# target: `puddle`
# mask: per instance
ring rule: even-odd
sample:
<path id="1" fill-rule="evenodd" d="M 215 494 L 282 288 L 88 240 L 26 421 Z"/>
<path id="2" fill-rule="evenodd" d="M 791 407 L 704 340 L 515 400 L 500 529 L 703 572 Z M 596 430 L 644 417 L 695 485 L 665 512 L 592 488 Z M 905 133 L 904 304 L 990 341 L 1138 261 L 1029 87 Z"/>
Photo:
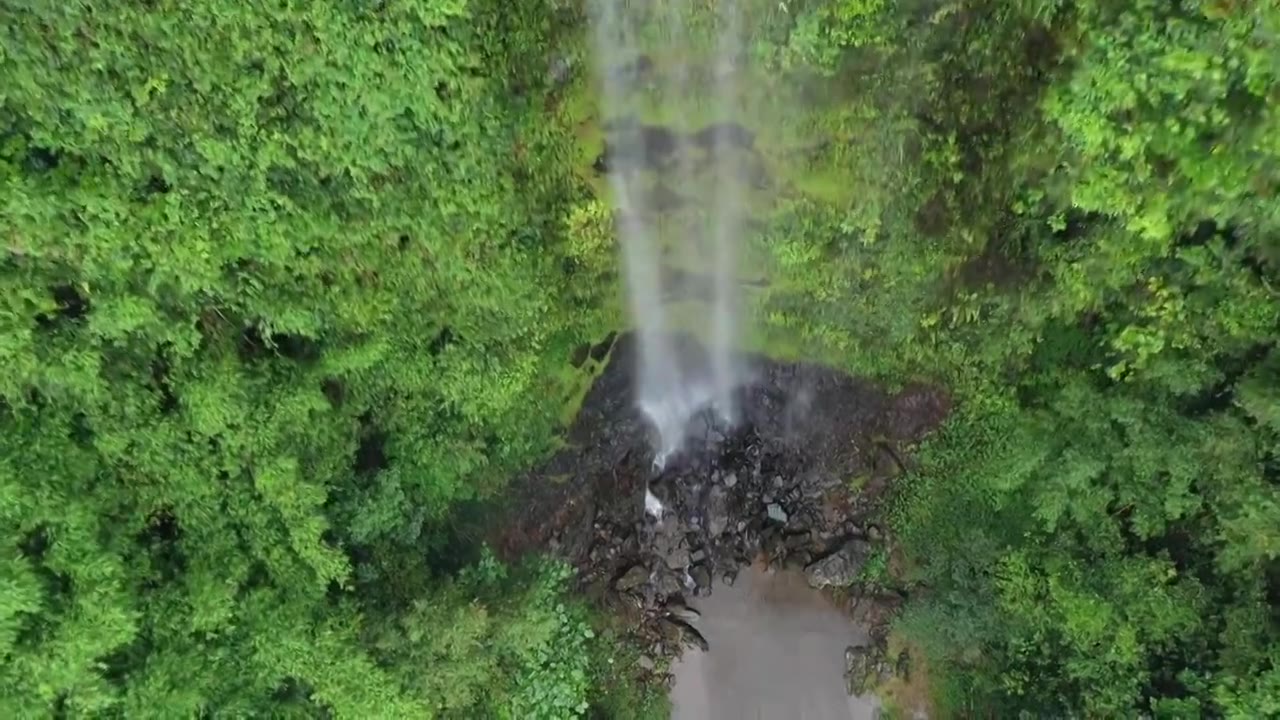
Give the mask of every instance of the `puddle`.
<path id="1" fill-rule="evenodd" d="M 819 593 L 809 588 L 802 573 L 792 570 L 766 571 L 757 566 L 743 569 L 733 587 L 717 585 L 712 595 L 694 603 L 702 615 L 696 624 L 708 643 L 709 651 L 688 650 L 674 666 L 675 685 L 672 692 L 673 720 L 875 720 L 880 703 L 872 696 L 848 697 L 843 676 L 845 647 L 869 642 L 867 629 L 854 624 Z"/>

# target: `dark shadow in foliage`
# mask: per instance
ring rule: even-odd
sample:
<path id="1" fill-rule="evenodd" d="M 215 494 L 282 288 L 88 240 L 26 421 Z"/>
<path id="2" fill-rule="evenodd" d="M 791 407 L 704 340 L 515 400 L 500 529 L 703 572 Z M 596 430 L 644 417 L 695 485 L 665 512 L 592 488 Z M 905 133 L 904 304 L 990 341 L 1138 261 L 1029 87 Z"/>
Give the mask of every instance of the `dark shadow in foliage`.
<path id="1" fill-rule="evenodd" d="M 357 475 L 371 475 L 390 466 L 385 451 L 385 445 L 388 437 L 385 431 L 378 428 L 373 424 L 371 413 L 365 413 L 360 418 L 360 441 L 356 451 L 353 468 Z"/>
<path id="2" fill-rule="evenodd" d="M 1215 358 L 1214 364 L 1220 376 L 1219 381 L 1201 392 L 1183 399 L 1179 408 L 1181 414 L 1190 418 L 1201 419 L 1211 414 L 1228 410 L 1234 403 L 1236 386 L 1242 377 L 1266 359 L 1275 344 L 1256 344 L 1242 355 L 1222 355 Z"/>
<path id="3" fill-rule="evenodd" d="M 603 362 L 612 348 L 617 337 L 617 333 L 611 330 L 601 342 L 593 346 L 590 353 L 592 359 L 598 362 Z"/>
<path id="4" fill-rule="evenodd" d="M 485 537 L 484 533 L 493 516 L 494 505 L 491 501 L 469 500 L 455 505 L 445 521 L 446 525 L 432 529 L 424 559 L 430 571 L 437 576 L 452 575 L 467 567 L 475 564 L 480 558 L 480 551 Z"/>
<path id="5" fill-rule="evenodd" d="M 919 207 L 913 219 L 913 224 L 916 230 L 926 237 L 935 238 L 944 237 L 952 225 L 945 195 L 939 192 L 934 194 Z"/>
<path id="6" fill-rule="evenodd" d="M 329 402 L 332 408 L 337 409 L 342 407 L 345 401 L 346 393 L 345 385 L 340 379 L 330 377 L 324 380 L 321 385 L 322 393 Z"/>
<path id="7" fill-rule="evenodd" d="M 92 446 L 94 435 L 93 431 L 86 414 L 82 412 L 77 412 L 72 417 L 70 423 L 69 437 L 74 442 L 81 447 L 88 448 Z"/>
<path id="8" fill-rule="evenodd" d="M 169 380 L 170 366 L 163 350 L 156 353 L 156 355 L 151 364 L 151 379 L 153 388 L 160 397 L 160 410 L 162 414 L 170 414 L 178 409 L 178 398 L 173 392 Z"/>
<path id="9" fill-rule="evenodd" d="M 260 327 L 255 324 L 249 326 L 242 331 L 238 349 L 241 360 L 247 363 L 267 359 L 275 355 L 299 362 L 313 362 L 319 359 L 321 352 L 320 343 L 304 336 L 285 333 L 274 333 L 264 336 Z"/>
<path id="10" fill-rule="evenodd" d="M 154 513 L 149 517 L 147 527 L 135 537 L 140 546 L 146 548 L 150 556 L 151 570 L 145 585 L 150 589 L 156 589 L 174 581 L 184 573 L 187 567 L 185 555 L 179 544 L 183 536 L 183 532 L 180 523 L 170 510 L 164 509 Z"/>
<path id="11" fill-rule="evenodd" d="M 1267 565 L 1265 573 L 1266 579 L 1266 586 L 1265 593 L 1268 606 L 1274 609 L 1280 607 L 1280 557 L 1270 561 Z"/>
<path id="12" fill-rule="evenodd" d="M 456 338 L 451 328 L 446 326 L 440 330 L 430 343 L 428 347 L 428 352 L 433 356 L 437 356 L 450 347 L 456 340 Z"/>
<path id="13" fill-rule="evenodd" d="M 46 526 L 42 525 L 28 533 L 19 544 L 19 550 L 23 556 L 35 562 L 41 562 L 50 544 L 50 540 Z"/>
<path id="14" fill-rule="evenodd" d="M 44 590 L 44 608 L 46 612 L 39 616 L 27 616 L 22 620 L 16 638 L 16 645 L 38 645 L 47 641 L 48 635 L 53 629 L 49 624 L 40 622 L 42 618 L 56 617 L 70 610 L 74 583 L 69 575 L 49 569 L 43 561 L 51 543 L 48 528 L 42 525 L 27 534 L 19 544 L 19 549 L 23 556 L 31 562 L 35 575 L 39 578 Z"/>
<path id="15" fill-rule="evenodd" d="M 1177 238 L 1177 247 L 1192 247 L 1203 246 L 1215 240 L 1220 240 L 1224 249 L 1229 256 L 1233 257 L 1260 282 L 1269 288 L 1275 288 L 1278 279 L 1276 275 L 1277 266 L 1274 260 L 1266 255 L 1268 248 L 1266 243 L 1258 243 L 1254 248 L 1242 234 L 1241 229 L 1233 226 L 1223 226 L 1211 220 L 1200 221 L 1195 230 Z"/>
<path id="16" fill-rule="evenodd" d="M 581 368 L 590 355 L 591 345 L 584 343 L 575 347 L 570 358 L 570 363 L 573 368 Z"/>
<path id="17" fill-rule="evenodd" d="M 23 169 L 32 174 L 52 171 L 58 168 L 61 163 L 60 155 L 56 151 L 46 148 L 32 145 L 28 150 L 23 165 Z"/>
<path id="18" fill-rule="evenodd" d="M 61 284 L 50 288 L 50 292 L 58 308 L 52 314 L 41 313 L 36 316 L 37 326 L 47 330 L 52 330 L 64 323 L 72 323 L 83 320 L 92 309 L 89 299 L 80 293 L 76 288 L 69 284 Z"/>
<path id="19" fill-rule="evenodd" d="M 271 693 L 272 704 L 279 710 L 282 705 L 304 711 L 308 716 L 322 718 L 332 717 L 327 709 L 318 705 L 311 700 L 314 690 L 311 686 L 293 677 L 287 677 L 282 680 Z"/>

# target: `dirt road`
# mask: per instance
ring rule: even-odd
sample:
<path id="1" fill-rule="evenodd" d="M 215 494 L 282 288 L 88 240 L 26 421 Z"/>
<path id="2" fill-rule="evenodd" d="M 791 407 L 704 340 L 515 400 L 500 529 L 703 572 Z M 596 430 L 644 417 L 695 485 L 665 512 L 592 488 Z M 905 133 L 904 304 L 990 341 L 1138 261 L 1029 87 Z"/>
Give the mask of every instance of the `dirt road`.
<path id="1" fill-rule="evenodd" d="M 674 669 L 676 681 L 672 696 L 674 720 L 875 720 L 878 703 L 874 697 L 847 697 L 842 676 L 845 647 L 866 642 L 866 629 L 854 625 L 816 591 L 810 589 L 799 571 L 767 572 L 753 566 L 743 570 L 733 587 L 718 585 L 711 596 L 694 604 L 703 615 L 697 624 L 710 646 L 709 652 L 688 651 Z"/>

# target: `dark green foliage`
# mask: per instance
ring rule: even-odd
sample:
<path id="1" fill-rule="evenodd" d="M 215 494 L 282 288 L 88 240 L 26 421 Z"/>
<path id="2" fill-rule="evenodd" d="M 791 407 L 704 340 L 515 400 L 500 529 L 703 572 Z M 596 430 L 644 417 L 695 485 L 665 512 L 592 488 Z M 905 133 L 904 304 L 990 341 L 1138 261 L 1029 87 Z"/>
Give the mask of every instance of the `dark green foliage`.
<path id="1" fill-rule="evenodd" d="M 902 486 L 893 511 L 917 593 L 902 624 L 950 679 L 952 712 L 1009 716 L 1263 717 L 1276 713 L 1280 630 L 1274 618 L 1280 577 L 1280 488 L 1276 344 L 1280 331 L 1280 202 L 1280 10 L 1265 2 L 981 1 L 952 3 L 831 3 L 820 6 L 821 32 L 797 22 L 792 41 L 816 36 L 833 45 L 815 54 L 876 98 L 879 124 L 899 129 L 904 147 L 918 147 L 887 175 L 906 196 L 896 205 L 875 204 L 875 214 L 831 205 L 780 217 L 775 255 L 801 278 L 769 300 L 770 318 L 796 330 L 828 357 L 891 379 L 923 373 L 948 382 L 958 393 L 958 413 L 924 450 L 922 468 Z M 874 79 L 891 73 L 919 103 L 883 103 Z M 869 15 L 834 11 L 831 7 L 879 11 L 882 26 L 900 28 L 891 41 L 867 33 Z M 872 171 L 865 154 L 845 156 L 854 177 Z"/>
<path id="2" fill-rule="evenodd" d="M 581 383 L 566 368 L 573 348 L 603 335 L 614 308 L 610 210 L 574 174 L 590 131 L 561 120 L 582 110 L 581 11 L 558 2 L 410 1 L 255 4 L 0 2 L 0 539 L 0 716 L 568 717 L 660 715 L 657 696 L 632 685 L 631 665 L 592 635 L 581 609 L 561 597 L 566 569 L 539 562 L 506 569 L 480 550 L 474 514 L 512 472 L 543 452 Z M 780 188 L 757 247 L 770 278 L 759 304 L 765 349 L 819 358 L 893 382 L 924 376 L 949 385 L 958 411 L 921 452 L 921 468 L 900 484 L 893 511 L 913 594 L 901 627 L 927 650 L 954 712 L 1005 717 L 1268 717 L 1280 711 L 1280 134 L 1280 9 L 1252 0 L 903 0 L 745 2 L 757 58 L 782 79 L 755 92 L 788 111 L 759 143 Z M 577 62 L 570 88 L 549 86 L 547 67 L 561 53 Z"/>
<path id="3" fill-rule="evenodd" d="M 496 3 L 398 1 L 227 6 L 173 3 L 0 3 L 0 239 L 0 535 L 7 550 L 0 564 L 0 716 L 149 716 L 333 714 L 344 717 L 422 717 L 446 711 L 471 717 L 505 706 L 513 717 L 566 717 L 583 698 L 582 669 L 557 666 L 581 626 L 552 601 L 562 575 L 507 580 L 502 593 L 434 577 L 426 556 L 454 502 L 491 493 L 497 481 L 548 446 L 560 409 L 547 391 L 572 348 L 600 322 L 565 262 L 569 211 L 577 189 L 569 173 L 566 131 L 533 111 L 545 92 L 535 71 L 549 27 Z M 530 30 L 517 40 L 498 32 L 514 19 Z M 527 102 L 511 102 L 514 83 L 522 83 Z"/>

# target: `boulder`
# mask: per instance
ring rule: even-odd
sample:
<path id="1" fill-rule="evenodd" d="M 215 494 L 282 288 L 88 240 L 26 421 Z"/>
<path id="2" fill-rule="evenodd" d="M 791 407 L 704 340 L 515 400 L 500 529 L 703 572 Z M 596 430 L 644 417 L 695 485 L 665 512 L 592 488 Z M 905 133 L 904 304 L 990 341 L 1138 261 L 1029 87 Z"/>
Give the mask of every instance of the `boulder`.
<path id="1" fill-rule="evenodd" d="M 847 647 L 845 653 L 845 668 L 844 675 L 847 693 L 852 696 L 863 696 L 872 688 L 872 682 L 876 675 L 877 660 L 873 649 L 861 645 Z"/>
<path id="2" fill-rule="evenodd" d="M 698 565 L 690 569 L 689 573 L 695 585 L 700 589 L 709 589 L 711 584 L 711 574 L 705 565 Z"/>
<path id="3" fill-rule="evenodd" d="M 620 591 L 630 591 L 638 588 L 648 581 L 649 577 L 649 571 L 642 565 L 636 565 L 631 568 L 618 579 L 615 584 L 615 588 Z"/>
<path id="4" fill-rule="evenodd" d="M 681 576 L 676 572 L 666 568 L 661 568 L 657 574 L 655 585 L 658 594 L 665 597 L 669 597 L 679 595 L 684 589 Z"/>
<path id="5" fill-rule="evenodd" d="M 709 645 L 703 635 L 696 629 L 689 624 L 681 620 L 669 617 L 663 618 L 663 624 L 675 630 L 680 642 L 686 645 L 699 648 L 705 652 L 709 650 Z M 669 634 L 664 632 L 664 635 Z"/>
<path id="6" fill-rule="evenodd" d="M 691 564 L 691 556 L 688 549 L 684 547 L 677 547 L 668 553 L 665 560 L 667 566 L 673 570 L 681 570 L 687 567 Z"/>
<path id="7" fill-rule="evenodd" d="M 848 543 L 838 551 L 807 566 L 804 571 L 811 587 L 820 588 L 831 586 L 846 587 L 853 584 L 871 552 L 871 546 L 864 541 L 855 540 Z"/>

